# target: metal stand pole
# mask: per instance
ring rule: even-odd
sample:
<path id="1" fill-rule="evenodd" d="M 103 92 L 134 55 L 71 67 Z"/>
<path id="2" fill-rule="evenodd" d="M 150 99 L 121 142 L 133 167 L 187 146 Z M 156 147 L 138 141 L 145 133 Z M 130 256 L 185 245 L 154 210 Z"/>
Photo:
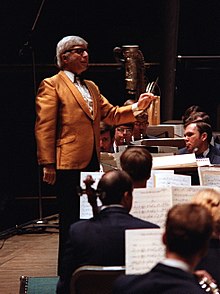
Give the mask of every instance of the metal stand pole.
<path id="1" fill-rule="evenodd" d="M 24 44 L 22 48 L 20 49 L 19 54 L 20 56 L 24 55 L 25 48 L 26 49 L 31 50 L 32 60 L 32 68 L 33 80 L 33 84 L 34 96 L 36 97 L 37 92 L 36 77 L 36 69 L 35 54 L 32 42 L 32 36 L 36 26 L 38 20 L 42 9 L 45 2 L 45 0 L 42 0 L 41 4 L 38 11 L 32 27 L 30 33 L 28 37 L 28 39 Z M 42 206 L 42 189 L 41 180 L 42 178 L 41 169 L 42 168 L 38 167 L 38 194 L 39 214 L 39 218 L 36 222 L 37 225 L 41 225 L 49 223 L 47 221 L 43 219 Z"/>

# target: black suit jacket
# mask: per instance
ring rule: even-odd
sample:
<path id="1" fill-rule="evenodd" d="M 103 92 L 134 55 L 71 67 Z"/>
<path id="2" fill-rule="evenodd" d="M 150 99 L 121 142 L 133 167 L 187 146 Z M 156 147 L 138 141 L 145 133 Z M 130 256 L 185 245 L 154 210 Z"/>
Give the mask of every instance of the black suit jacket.
<path id="1" fill-rule="evenodd" d="M 69 232 L 69 238 L 66 247 L 65 255 L 61 264 L 61 273 L 57 288 L 57 293 L 69 293 L 69 285 L 71 276 L 74 270 L 83 265 L 104 265 L 108 266 L 121 265 L 125 265 L 125 229 L 152 228 L 159 228 L 158 225 L 136 218 L 131 215 L 122 207 L 109 207 L 100 211 L 100 212 L 97 216 L 85 221 L 80 221 L 71 225 Z"/>
<path id="2" fill-rule="evenodd" d="M 151 271 L 145 274 L 141 275 L 134 275 L 120 276 L 115 282 L 113 288 L 113 294 L 161 294 L 204 294 L 205 292 L 199 285 L 195 277 L 190 273 L 183 271 L 183 270 L 158 263 Z"/>
<path id="3" fill-rule="evenodd" d="M 220 159 L 219 150 L 217 150 L 215 146 L 210 145 L 209 148 L 210 148 L 209 152 L 206 157 L 210 159 L 210 163 L 213 164 L 220 164 Z M 179 155 L 182 154 L 189 154 L 189 153 L 186 147 L 179 149 L 178 153 Z"/>
<path id="4" fill-rule="evenodd" d="M 211 239 L 210 241 L 208 250 L 206 255 L 197 266 L 196 269 L 200 269 L 208 271 L 216 281 L 216 282 L 218 285 L 219 288 L 220 286 L 220 265 L 219 267 L 220 261 L 220 240 L 218 239 Z"/>

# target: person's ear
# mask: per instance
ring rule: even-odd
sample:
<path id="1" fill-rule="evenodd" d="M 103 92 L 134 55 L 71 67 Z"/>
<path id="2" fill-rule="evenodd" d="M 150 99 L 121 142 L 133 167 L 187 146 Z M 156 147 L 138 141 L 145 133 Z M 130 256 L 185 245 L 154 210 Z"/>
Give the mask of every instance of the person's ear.
<path id="1" fill-rule="evenodd" d="M 67 55 L 63 54 L 62 57 L 63 57 L 63 61 L 66 61 L 68 59 Z"/>
<path id="2" fill-rule="evenodd" d="M 166 233 L 165 231 L 162 235 L 162 241 L 164 245 L 167 245 L 167 238 Z"/>
<path id="3" fill-rule="evenodd" d="M 130 211 L 132 204 L 132 193 L 128 191 L 127 190 L 124 194 L 124 195 L 122 199 L 121 203 L 124 207 L 128 209 L 128 211 Z"/>
<path id="4" fill-rule="evenodd" d="M 126 202 L 130 200 L 131 195 L 127 190 L 124 194 L 124 197 L 122 198 L 124 198 Z"/>
<path id="5" fill-rule="evenodd" d="M 204 141 L 207 139 L 207 133 L 205 132 L 201 134 L 201 138 L 203 142 Z"/>

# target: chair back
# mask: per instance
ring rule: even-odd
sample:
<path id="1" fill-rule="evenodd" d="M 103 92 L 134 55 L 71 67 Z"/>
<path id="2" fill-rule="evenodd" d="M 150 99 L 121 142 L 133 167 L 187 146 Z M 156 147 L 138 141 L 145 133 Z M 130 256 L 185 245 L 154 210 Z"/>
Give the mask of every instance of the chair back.
<path id="1" fill-rule="evenodd" d="M 72 275 L 70 286 L 70 294 L 108 294 L 112 293 L 112 287 L 113 283 L 118 276 L 125 273 L 125 266 L 93 266 L 90 265 L 86 266 L 82 266 L 77 269 Z"/>

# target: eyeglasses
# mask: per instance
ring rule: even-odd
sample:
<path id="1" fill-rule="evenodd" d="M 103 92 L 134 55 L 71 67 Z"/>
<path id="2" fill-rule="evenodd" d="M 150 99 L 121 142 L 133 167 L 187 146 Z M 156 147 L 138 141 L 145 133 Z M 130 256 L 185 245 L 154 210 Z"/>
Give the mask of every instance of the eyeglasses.
<path id="1" fill-rule="evenodd" d="M 131 134 L 132 133 L 132 129 L 117 127 L 119 128 L 116 128 L 117 131 L 121 133 L 125 133 L 124 132 L 127 134 Z"/>
<path id="2" fill-rule="evenodd" d="M 74 48 L 72 49 L 66 50 L 64 53 L 64 54 L 68 52 L 75 53 L 80 54 L 78 55 L 83 55 L 85 51 L 86 52 L 88 53 L 88 49 L 84 48 Z"/>

